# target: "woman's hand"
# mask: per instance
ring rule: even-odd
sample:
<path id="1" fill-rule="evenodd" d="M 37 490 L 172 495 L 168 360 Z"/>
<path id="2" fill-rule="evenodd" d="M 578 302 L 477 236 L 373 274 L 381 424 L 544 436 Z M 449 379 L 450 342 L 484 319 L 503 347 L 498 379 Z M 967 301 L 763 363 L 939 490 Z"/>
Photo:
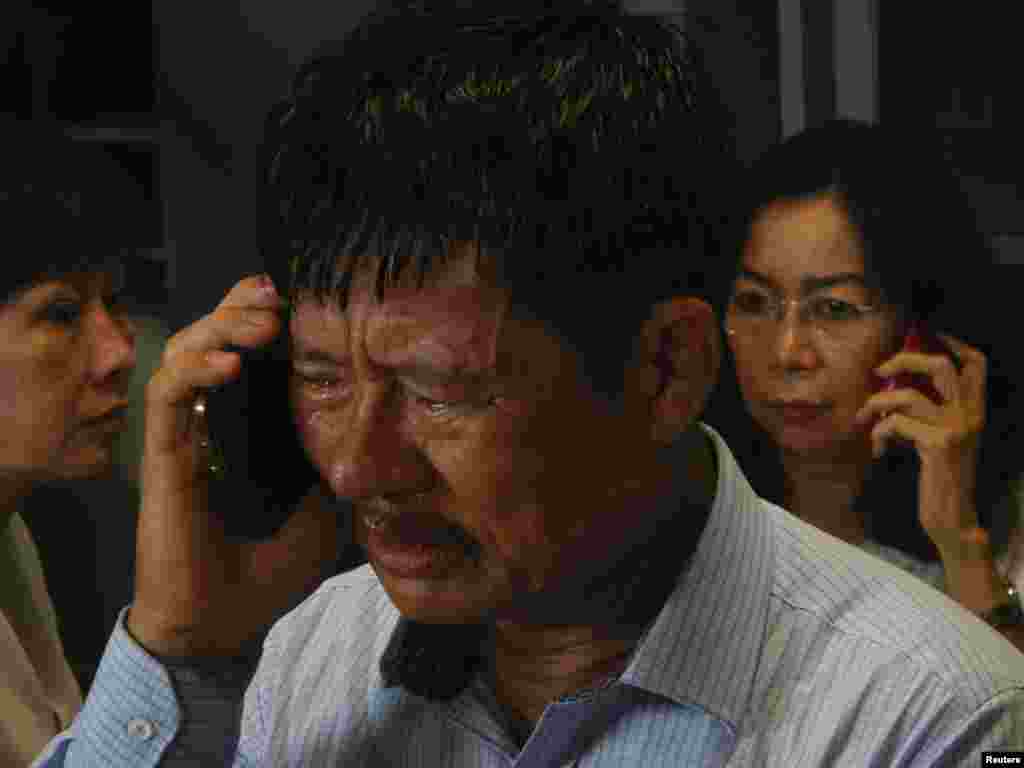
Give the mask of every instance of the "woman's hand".
<path id="1" fill-rule="evenodd" d="M 963 363 L 960 372 L 949 356 L 904 351 L 896 354 L 876 369 L 876 375 L 887 378 L 904 372 L 927 376 L 942 399 L 938 404 L 914 388 L 902 388 L 878 393 L 870 398 L 857 414 L 857 421 L 864 426 L 877 420 L 870 434 L 873 456 L 881 456 L 893 440 L 904 440 L 914 445 L 920 460 L 919 497 L 919 516 L 921 524 L 943 556 L 943 561 L 977 555 L 978 521 L 974 499 L 979 449 L 986 413 L 986 358 L 981 352 L 951 337 L 942 335 L 942 339 Z"/>

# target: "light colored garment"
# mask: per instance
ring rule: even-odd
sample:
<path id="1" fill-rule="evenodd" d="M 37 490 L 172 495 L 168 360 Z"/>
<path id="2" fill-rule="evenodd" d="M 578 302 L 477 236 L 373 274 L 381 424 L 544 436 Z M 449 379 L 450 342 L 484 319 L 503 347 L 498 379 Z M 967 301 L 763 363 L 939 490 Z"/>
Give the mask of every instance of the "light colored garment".
<path id="1" fill-rule="evenodd" d="M 69 726 L 82 705 L 82 695 L 78 684 L 65 658 L 53 606 L 48 594 L 38 552 L 21 515 L 15 512 L 0 532 L 0 764 L 6 768 L 25 768 L 55 735 Z"/>
<path id="2" fill-rule="evenodd" d="M 1000 635 L 922 581 L 828 535 L 756 497 L 720 436 L 708 429 L 717 450 L 719 473 L 716 500 L 692 561 L 617 683 L 596 696 L 550 704 L 521 754 L 516 752 L 480 680 L 447 703 L 427 700 L 383 683 L 378 662 L 400 617 L 368 566 L 330 579 L 272 629 L 245 698 L 240 740 L 233 766 L 327 766 L 399 768 L 508 768 L 710 766 L 978 766 L 981 751 L 1024 746 L 1024 657 Z M 179 710 L 166 670 L 129 638 L 121 614 L 84 709 L 72 729 L 53 742 L 37 765 L 143 768 L 156 765 L 178 729 Z"/>

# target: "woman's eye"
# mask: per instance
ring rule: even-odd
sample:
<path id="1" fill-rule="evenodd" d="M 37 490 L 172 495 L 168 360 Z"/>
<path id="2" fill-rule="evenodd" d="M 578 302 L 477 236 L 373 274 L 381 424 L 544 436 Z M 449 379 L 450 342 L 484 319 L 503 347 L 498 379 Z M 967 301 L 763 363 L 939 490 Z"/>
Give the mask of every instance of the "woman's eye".
<path id="1" fill-rule="evenodd" d="M 741 291 L 734 294 L 733 303 L 736 309 L 741 312 L 747 314 L 762 314 L 766 312 L 770 302 L 767 297 L 763 294 L 752 291 Z"/>
<path id="2" fill-rule="evenodd" d="M 813 316 L 818 319 L 829 321 L 840 321 L 853 320 L 860 316 L 860 310 L 854 305 L 842 300 L 831 298 L 823 298 L 818 300 L 814 303 Z"/>

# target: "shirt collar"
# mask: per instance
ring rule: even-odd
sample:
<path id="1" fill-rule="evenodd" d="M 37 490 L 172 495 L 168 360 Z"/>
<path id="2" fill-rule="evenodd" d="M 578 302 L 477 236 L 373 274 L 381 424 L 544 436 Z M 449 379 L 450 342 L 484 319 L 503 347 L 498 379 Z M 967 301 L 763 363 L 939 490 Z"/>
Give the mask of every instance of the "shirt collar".
<path id="1" fill-rule="evenodd" d="M 693 558 L 627 667 L 620 681 L 684 704 L 696 704 L 718 718 L 738 723 L 749 701 L 765 626 L 775 550 L 769 520 L 723 439 L 713 429 L 702 424 L 716 451 L 718 467 L 717 489 L 711 513 Z"/>

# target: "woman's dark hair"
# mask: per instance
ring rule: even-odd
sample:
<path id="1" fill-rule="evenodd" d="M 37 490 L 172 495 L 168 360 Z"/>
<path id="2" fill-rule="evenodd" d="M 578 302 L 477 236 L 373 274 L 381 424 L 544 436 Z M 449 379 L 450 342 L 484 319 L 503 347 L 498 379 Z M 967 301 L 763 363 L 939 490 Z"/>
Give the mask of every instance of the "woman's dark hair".
<path id="1" fill-rule="evenodd" d="M 294 289 L 344 302 L 356 266 L 365 255 L 381 255 L 377 289 L 402 271 L 423 278 L 457 241 L 472 241 L 495 260 L 516 309 L 535 315 L 578 347 L 599 390 L 617 389 L 630 342 L 652 303 L 674 293 L 710 293 L 704 281 L 717 260 L 731 152 L 727 120 L 698 55 L 679 27 L 659 17 L 627 15 L 616 2 L 509 0 L 493 2 L 399 2 L 366 18 L 338 49 L 315 56 L 297 73 L 290 98 L 271 112 L 267 134 L 271 187 L 279 223 L 267 261 L 291 264 Z"/>
<path id="2" fill-rule="evenodd" d="M 1017 377 L 1006 354 L 1003 309 L 992 248 L 978 226 L 975 213 L 933 136 L 842 119 L 806 130 L 768 151 L 751 166 L 742 184 L 743 202 L 735 216 L 731 252 L 737 268 L 755 216 L 769 204 L 781 201 L 799 201 L 832 193 L 860 236 L 868 281 L 909 320 L 921 322 L 931 331 L 954 336 L 987 355 L 987 422 L 982 439 L 975 498 L 982 523 L 1001 547 L 1005 542 L 1012 519 L 992 513 L 1012 495 L 1021 452 L 1014 392 Z M 926 560 L 937 559 L 938 554 L 919 523 L 916 511 L 918 461 L 913 450 L 893 449 L 873 467 L 868 483 L 857 502 L 865 517 L 870 538 Z M 783 503 L 784 481 L 780 460 L 770 438 L 757 427 L 747 412 L 738 388 L 734 362 L 729 354 L 707 416 L 708 423 L 722 431 L 758 494 L 776 503 Z M 731 286 L 731 278 L 716 289 L 716 308 L 723 317 Z"/>
<path id="3" fill-rule="evenodd" d="M 9 302 L 23 289 L 72 272 L 104 270 L 115 266 L 123 253 L 114 212 L 109 209 L 107 200 L 131 195 L 133 182 L 99 146 L 74 142 L 52 124 L 0 117 L 0 230 L 3 234 L 4 249 L 0 280 L 0 301 Z"/>

